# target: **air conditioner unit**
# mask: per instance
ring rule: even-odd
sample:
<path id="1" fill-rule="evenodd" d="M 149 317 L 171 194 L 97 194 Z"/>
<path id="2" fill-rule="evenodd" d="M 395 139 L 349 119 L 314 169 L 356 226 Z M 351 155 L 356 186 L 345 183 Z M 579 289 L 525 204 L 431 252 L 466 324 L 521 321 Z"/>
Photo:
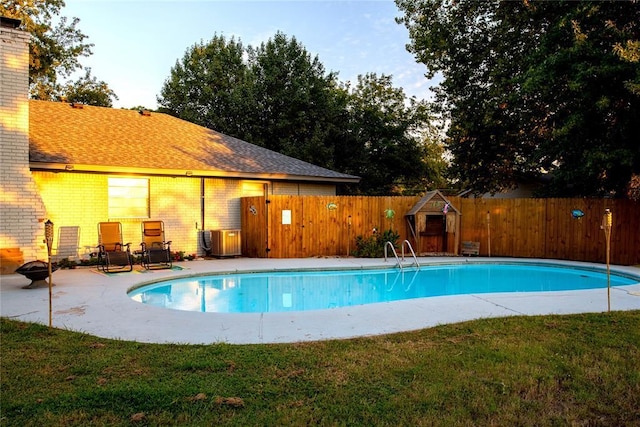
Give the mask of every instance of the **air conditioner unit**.
<path id="1" fill-rule="evenodd" d="M 211 255 L 220 257 L 225 256 L 241 256 L 241 230 L 211 230 Z"/>

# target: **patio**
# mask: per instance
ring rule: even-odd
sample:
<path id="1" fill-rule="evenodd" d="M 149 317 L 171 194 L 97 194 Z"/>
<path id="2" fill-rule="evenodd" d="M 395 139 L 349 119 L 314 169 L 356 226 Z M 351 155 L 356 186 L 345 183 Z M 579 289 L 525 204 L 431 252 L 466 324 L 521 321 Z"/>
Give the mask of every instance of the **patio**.
<path id="1" fill-rule="evenodd" d="M 176 263 L 183 270 L 158 270 L 143 273 L 138 265 L 133 272 L 106 275 L 93 268 L 83 268 L 59 270 L 53 274 L 53 326 L 100 337 L 151 343 L 209 344 L 222 342 L 234 344 L 275 343 L 339 339 L 399 332 L 482 318 L 521 315 L 568 314 L 584 312 L 602 312 L 607 310 L 607 289 L 554 292 L 466 295 L 435 297 L 308 312 L 233 314 L 190 312 L 165 309 L 141 304 L 131 300 L 127 295 L 127 289 L 163 279 L 211 273 L 233 273 L 241 271 L 266 271 L 273 270 L 363 268 L 394 265 L 391 260 L 386 263 L 381 259 L 327 258 L 274 259 L 237 258 Z M 21 289 L 30 281 L 18 274 L 0 276 L 0 313 L 3 317 L 48 325 L 49 313 L 49 288 Z M 640 310 L 640 284 L 611 289 L 611 310 Z M 466 258 L 436 257 L 420 257 L 420 264 L 465 262 Z M 611 270 L 640 275 L 640 268 L 615 266 Z M 562 261 L 568 265 L 603 267 L 596 264 Z M 528 259 L 518 261 L 543 263 L 560 261 Z M 474 262 L 488 259 L 473 257 Z M 491 258 L 493 262 L 501 259 Z"/>

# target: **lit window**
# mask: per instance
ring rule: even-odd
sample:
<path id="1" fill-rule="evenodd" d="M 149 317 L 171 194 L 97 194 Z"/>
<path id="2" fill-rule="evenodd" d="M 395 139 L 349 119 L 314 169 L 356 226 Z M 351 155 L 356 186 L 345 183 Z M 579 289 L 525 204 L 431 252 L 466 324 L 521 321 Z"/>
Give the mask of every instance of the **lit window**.
<path id="1" fill-rule="evenodd" d="M 149 180 L 138 178 L 108 178 L 108 192 L 109 200 L 108 202 L 109 218 L 149 218 Z"/>

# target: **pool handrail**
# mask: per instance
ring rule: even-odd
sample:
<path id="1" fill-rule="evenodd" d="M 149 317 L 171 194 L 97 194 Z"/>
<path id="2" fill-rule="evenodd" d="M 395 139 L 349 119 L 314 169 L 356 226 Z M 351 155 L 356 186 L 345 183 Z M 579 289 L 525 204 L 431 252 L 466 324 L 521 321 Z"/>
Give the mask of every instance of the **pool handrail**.
<path id="1" fill-rule="evenodd" d="M 388 256 L 387 247 L 389 247 L 390 246 L 397 263 L 397 267 L 398 265 L 402 271 L 403 267 L 401 262 L 398 256 L 394 246 L 392 242 L 391 241 L 387 241 L 384 246 L 384 258 L 386 263 L 387 261 Z"/>
<path id="2" fill-rule="evenodd" d="M 387 262 L 388 254 L 387 248 L 390 247 L 398 265 L 402 271 L 403 269 L 403 265 L 402 263 L 405 259 L 405 254 L 404 252 L 405 242 L 408 247 L 413 257 L 414 261 L 411 265 L 415 264 L 418 270 L 420 269 L 420 266 L 414 251 L 409 241 L 408 240 L 404 240 L 401 247 L 402 251 L 402 261 L 398 256 L 397 252 L 395 249 L 394 245 L 391 241 L 387 241 L 384 246 L 384 254 L 385 262 Z"/>
<path id="3" fill-rule="evenodd" d="M 412 247 L 412 246 L 408 240 L 404 240 L 401 247 L 402 253 L 402 261 L 406 260 L 405 259 L 405 255 L 404 250 L 405 246 L 405 242 L 406 244 L 413 257 L 415 265 L 419 271 L 420 267 L 420 266 L 415 253 Z"/>

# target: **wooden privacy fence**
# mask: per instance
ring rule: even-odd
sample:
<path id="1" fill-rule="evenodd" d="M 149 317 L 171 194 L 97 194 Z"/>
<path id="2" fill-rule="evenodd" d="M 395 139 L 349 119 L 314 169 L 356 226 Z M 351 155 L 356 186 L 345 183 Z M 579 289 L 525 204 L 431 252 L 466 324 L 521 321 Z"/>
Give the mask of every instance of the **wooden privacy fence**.
<path id="1" fill-rule="evenodd" d="M 627 200 L 597 199 L 465 199 L 450 196 L 448 200 L 461 212 L 460 241 L 480 242 L 479 256 L 494 256 L 561 259 L 581 261 L 605 262 L 605 235 L 600 226 L 605 209 L 613 211 L 613 227 L 611 237 L 611 260 L 613 264 L 632 265 L 640 263 L 640 203 Z M 356 235 L 370 236 L 374 228 L 383 231 L 391 228 L 400 234 L 400 241 L 407 239 L 416 247 L 404 216 L 421 197 L 308 196 L 244 197 L 241 202 L 242 236 L 242 252 L 244 256 L 284 258 L 320 256 L 347 256 L 354 252 Z M 388 214 L 389 210 L 396 212 L 391 219 Z M 451 247 L 447 252 L 456 252 Z"/>
<path id="2" fill-rule="evenodd" d="M 613 214 L 613 226 L 611 236 L 611 260 L 612 264 L 631 265 L 640 264 L 640 203 L 627 200 L 599 199 L 461 199 L 459 203 L 462 214 L 461 221 L 461 240 L 466 241 L 480 241 L 480 255 L 487 256 L 491 250 L 491 256 L 562 259 L 580 261 L 605 262 L 606 243 L 605 234 L 601 226 L 605 209 L 610 209 Z M 584 215 L 576 218 L 572 215 L 573 210 Z"/>
<path id="3" fill-rule="evenodd" d="M 269 196 L 268 201 L 263 197 L 247 197 L 242 199 L 241 208 L 243 248 L 243 255 L 251 257 L 263 257 L 267 256 L 277 258 L 323 256 L 346 256 L 354 250 L 356 235 L 370 236 L 374 228 L 384 230 L 391 228 L 400 232 L 401 239 L 407 238 L 404 222 L 404 215 L 418 200 L 414 197 L 365 197 L 343 196 Z M 389 208 L 397 213 L 393 219 L 387 218 L 385 213 Z"/>

